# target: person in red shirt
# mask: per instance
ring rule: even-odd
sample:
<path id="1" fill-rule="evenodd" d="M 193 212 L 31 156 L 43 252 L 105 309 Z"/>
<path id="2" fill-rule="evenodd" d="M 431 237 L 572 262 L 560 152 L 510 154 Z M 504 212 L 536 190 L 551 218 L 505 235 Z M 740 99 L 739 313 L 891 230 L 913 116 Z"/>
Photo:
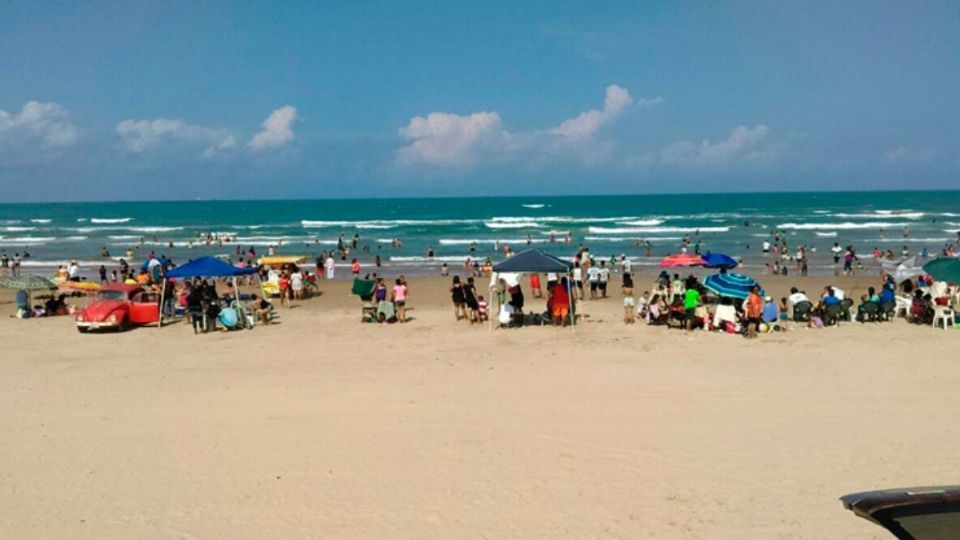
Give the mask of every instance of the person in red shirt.
<path id="1" fill-rule="evenodd" d="M 290 278 L 285 270 L 281 272 L 281 273 L 278 279 L 278 286 L 280 294 L 281 305 L 287 305 L 289 308 L 288 296 L 290 289 Z"/>
<path id="2" fill-rule="evenodd" d="M 565 326 L 567 321 L 567 317 L 569 313 L 569 295 L 567 278 L 563 277 L 553 288 L 551 297 L 549 303 L 554 326 Z"/>
<path id="3" fill-rule="evenodd" d="M 542 298 L 542 292 L 541 288 L 540 277 L 538 273 L 532 273 L 530 277 L 530 286 L 533 293 L 534 297 L 538 298 Z"/>

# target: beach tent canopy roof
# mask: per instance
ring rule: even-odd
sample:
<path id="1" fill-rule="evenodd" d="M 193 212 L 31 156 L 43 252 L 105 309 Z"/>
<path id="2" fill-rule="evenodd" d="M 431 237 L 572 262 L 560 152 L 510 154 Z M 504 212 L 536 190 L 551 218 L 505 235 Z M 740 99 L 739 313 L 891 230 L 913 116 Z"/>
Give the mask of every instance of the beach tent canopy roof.
<path id="1" fill-rule="evenodd" d="M 942 257 L 929 262 L 922 267 L 924 271 L 938 281 L 942 281 L 955 284 L 960 284 L 960 258 L 946 257 Z"/>
<path id="2" fill-rule="evenodd" d="M 282 255 L 278 256 L 266 256 L 259 259 L 258 264 L 265 266 L 282 266 L 290 264 L 295 265 L 301 265 L 309 259 L 305 256 L 299 255 Z"/>
<path id="3" fill-rule="evenodd" d="M 30 275 L 28 276 L 0 276 L 0 288 L 23 290 L 54 290 L 58 287 L 56 283 L 49 279 L 37 276 Z"/>
<path id="4" fill-rule="evenodd" d="M 190 261 L 166 273 L 165 277 L 169 279 L 179 279 L 195 277 L 226 277 L 255 274 L 258 271 L 254 268 L 239 268 L 214 257 L 204 256 Z"/>
<path id="5" fill-rule="evenodd" d="M 573 263 L 565 261 L 549 254 L 543 252 L 537 249 L 527 249 L 516 254 L 504 261 L 493 266 L 493 271 L 499 273 L 547 272 L 566 273 L 570 272 L 573 267 Z"/>
<path id="6" fill-rule="evenodd" d="M 898 262 L 896 261 L 880 261 L 881 265 L 886 272 L 891 275 L 896 283 L 901 283 L 906 280 L 911 279 L 924 273 L 924 269 L 917 263 L 917 255 Z"/>

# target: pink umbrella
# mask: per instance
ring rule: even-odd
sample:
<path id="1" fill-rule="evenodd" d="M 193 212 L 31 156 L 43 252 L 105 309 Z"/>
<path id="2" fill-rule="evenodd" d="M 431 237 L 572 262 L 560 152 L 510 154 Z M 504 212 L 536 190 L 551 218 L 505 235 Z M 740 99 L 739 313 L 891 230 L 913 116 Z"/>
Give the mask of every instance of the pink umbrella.
<path id="1" fill-rule="evenodd" d="M 676 254 L 674 255 L 670 255 L 663 259 L 659 264 L 660 267 L 679 267 L 702 266 L 706 266 L 706 261 L 698 255 L 686 254 Z"/>

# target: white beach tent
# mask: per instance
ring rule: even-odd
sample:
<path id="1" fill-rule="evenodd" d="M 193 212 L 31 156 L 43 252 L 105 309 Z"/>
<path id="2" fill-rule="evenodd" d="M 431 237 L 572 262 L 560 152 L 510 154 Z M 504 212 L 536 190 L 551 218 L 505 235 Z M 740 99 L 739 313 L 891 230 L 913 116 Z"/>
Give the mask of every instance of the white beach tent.
<path id="1" fill-rule="evenodd" d="M 492 292 L 498 282 L 502 278 L 510 287 L 519 284 L 520 276 L 526 273 L 554 273 L 568 277 L 568 290 L 569 312 L 571 320 L 571 328 L 576 325 L 573 307 L 573 283 L 571 274 L 573 269 L 573 263 L 566 261 L 537 249 L 526 249 L 493 266 L 493 270 L 489 287 Z M 489 326 L 492 331 L 493 317 L 488 314 Z"/>
<path id="2" fill-rule="evenodd" d="M 899 261 L 893 261 L 881 260 L 880 263 L 885 272 L 891 275 L 897 284 L 925 273 L 922 267 L 917 261 L 917 256 L 913 256 Z"/>

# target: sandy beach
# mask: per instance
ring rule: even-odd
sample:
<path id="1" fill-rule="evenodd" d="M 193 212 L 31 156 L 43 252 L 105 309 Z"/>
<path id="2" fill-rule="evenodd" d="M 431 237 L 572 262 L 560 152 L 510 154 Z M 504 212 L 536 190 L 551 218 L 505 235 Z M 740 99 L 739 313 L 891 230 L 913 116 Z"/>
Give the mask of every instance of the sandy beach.
<path id="1" fill-rule="evenodd" d="M 23 321 L 7 318 L 14 306 L 4 302 L 0 334 L 6 350 L 0 371 L 0 538 L 795 538 L 880 539 L 888 533 L 842 509 L 837 496 L 862 489 L 955 482 L 955 449 L 960 443 L 956 332 L 910 326 L 902 321 L 765 335 L 753 343 L 737 337 L 622 324 L 620 298 L 585 303 L 586 322 L 575 330 L 541 327 L 493 331 L 453 320 L 445 278 L 412 279 L 409 325 L 360 325 L 358 300 L 348 295 L 348 280 L 322 283 L 323 295 L 281 312 L 280 324 L 251 331 L 194 336 L 187 324 L 81 336 L 67 317 Z M 778 297 L 793 283 L 817 291 L 826 279 L 767 278 L 762 283 Z M 830 278 L 850 295 L 858 295 L 876 278 Z"/>

